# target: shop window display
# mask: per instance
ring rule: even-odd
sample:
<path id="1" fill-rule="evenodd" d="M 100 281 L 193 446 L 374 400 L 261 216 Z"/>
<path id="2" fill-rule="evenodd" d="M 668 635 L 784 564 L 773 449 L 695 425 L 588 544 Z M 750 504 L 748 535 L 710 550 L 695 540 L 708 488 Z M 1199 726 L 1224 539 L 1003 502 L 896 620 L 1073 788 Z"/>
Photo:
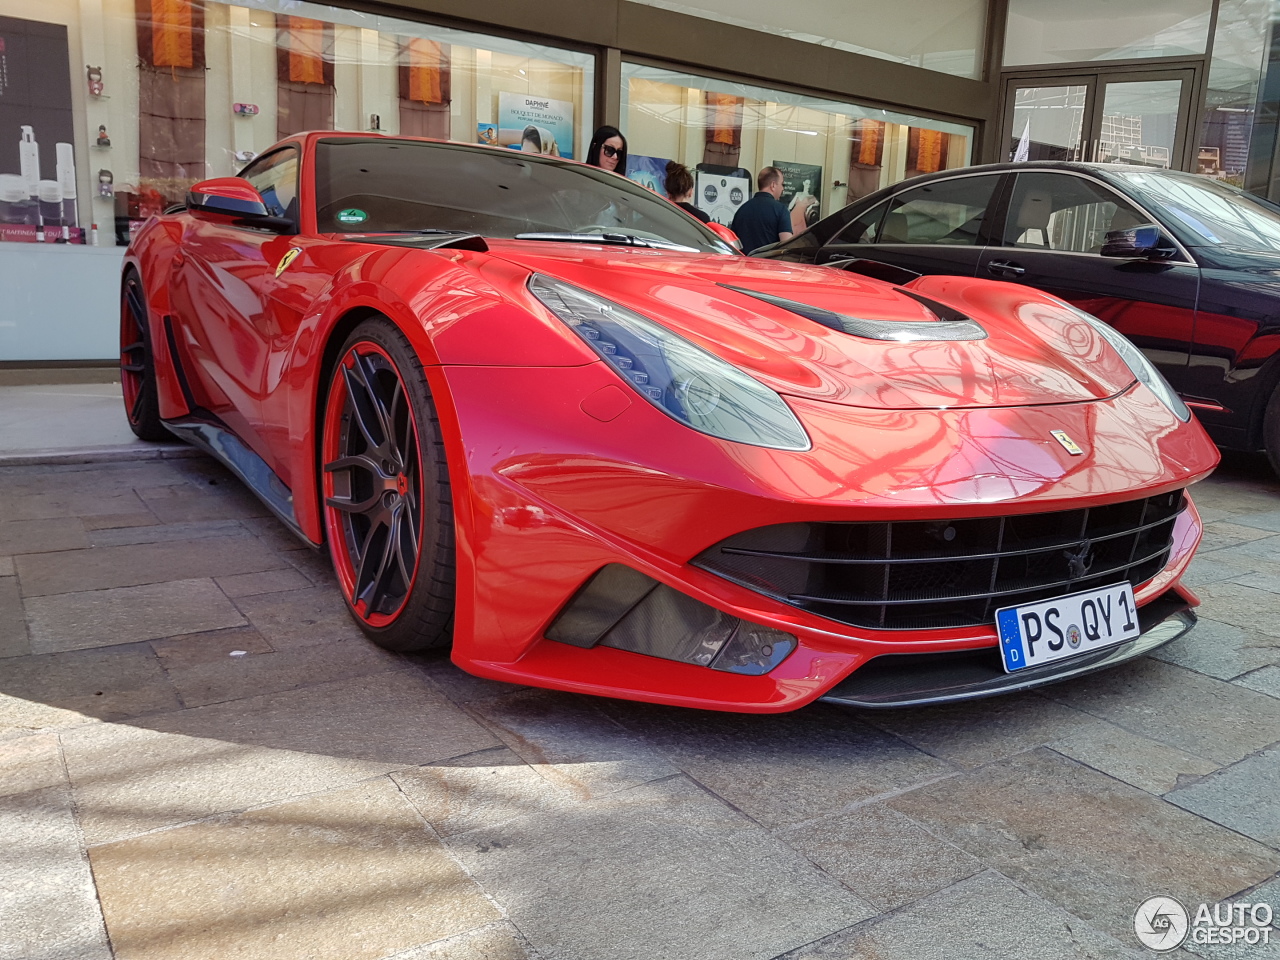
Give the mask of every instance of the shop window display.
<path id="1" fill-rule="evenodd" d="M 571 157 L 583 155 L 592 125 L 593 58 L 587 54 L 294 0 L 260 0 L 231 4 L 184 0 L 0 0 L 0 241 L 124 245 L 145 219 L 184 199 L 189 186 L 200 179 L 234 174 L 283 136 L 309 129 L 360 130 L 485 142 Z"/>
<path id="2" fill-rule="evenodd" d="M 766 165 L 778 167 L 784 175 L 783 203 L 788 206 L 795 233 L 850 202 L 908 177 L 969 164 L 974 129 L 967 125 L 904 115 L 866 106 L 833 101 L 691 75 L 640 64 L 623 63 L 623 121 L 629 149 L 628 175 L 661 193 L 666 163 L 674 159 L 696 172 L 695 204 L 722 224 L 729 225 L 738 207 L 754 193 L 756 173 Z"/>

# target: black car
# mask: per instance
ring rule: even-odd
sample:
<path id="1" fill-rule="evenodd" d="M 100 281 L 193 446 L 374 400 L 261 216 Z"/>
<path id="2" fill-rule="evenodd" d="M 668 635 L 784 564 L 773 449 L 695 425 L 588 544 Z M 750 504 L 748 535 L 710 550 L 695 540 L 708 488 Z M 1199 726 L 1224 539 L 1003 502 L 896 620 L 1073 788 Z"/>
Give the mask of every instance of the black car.
<path id="1" fill-rule="evenodd" d="M 790 240 L 753 251 L 754 256 L 844 267 L 902 283 L 914 273 L 977 276 L 1031 285 L 1065 300 L 1119 329 L 1149 356 L 1223 449 L 1265 450 L 1280 473 L 1280 206 L 1200 176 L 1148 167 L 1060 162 L 1028 162 L 978 166 L 918 177 L 871 194 L 822 220 Z"/>

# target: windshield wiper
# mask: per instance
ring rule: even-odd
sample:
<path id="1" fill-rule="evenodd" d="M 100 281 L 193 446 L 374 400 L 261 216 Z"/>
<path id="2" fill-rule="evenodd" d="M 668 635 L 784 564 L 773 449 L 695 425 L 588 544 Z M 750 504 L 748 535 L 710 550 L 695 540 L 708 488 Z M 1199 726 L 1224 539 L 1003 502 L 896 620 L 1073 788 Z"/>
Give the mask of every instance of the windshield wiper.
<path id="1" fill-rule="evenodd" d="M 536 232 L 518 234 L 512 239 L 527 240 L 573 242 L 582 242 L 611 245 L 621 245 L 698 253 L 697 248 L 668 241 L 637 236 L 632 234 L 612 233 L 599 234 L 579 233 Z"/>

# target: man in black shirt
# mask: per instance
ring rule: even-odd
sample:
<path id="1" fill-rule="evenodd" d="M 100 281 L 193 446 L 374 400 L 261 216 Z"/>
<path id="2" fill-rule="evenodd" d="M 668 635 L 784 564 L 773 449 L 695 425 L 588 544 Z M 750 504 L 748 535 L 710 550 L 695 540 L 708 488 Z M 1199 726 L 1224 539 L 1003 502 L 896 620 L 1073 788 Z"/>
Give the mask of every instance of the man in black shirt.
<path id="1" fill-rule="evenodd" d="M 757 176 L 758 191 L 738 209 L 731 226 L 741 242 L 743 252 L 748 253 L 762 246 L 790 239 L 792 235 L 791 217 L 785 205 L 780 202 L 784 181 L 782 172 L 777 167 L 765 166 Z"/>

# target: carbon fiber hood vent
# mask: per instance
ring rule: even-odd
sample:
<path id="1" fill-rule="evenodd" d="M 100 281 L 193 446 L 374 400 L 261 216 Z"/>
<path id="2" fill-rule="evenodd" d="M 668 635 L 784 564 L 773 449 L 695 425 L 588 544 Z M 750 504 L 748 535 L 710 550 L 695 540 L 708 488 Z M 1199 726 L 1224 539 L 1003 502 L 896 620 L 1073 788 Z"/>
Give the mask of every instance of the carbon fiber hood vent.
<path id="1" fill-rule="evenodd" d="M 987 333 L 977 322 L 946 305 L 896 286 L 895 291 L 920 303 L 936 316 L 939 320 L 918 322 L 896 320 L 890 321 L 853 317 L 787 299 L 732 285 L 720 283 L 721 287 L 765 302 L 837 331 L 867 339 L 896 342 L 943 341 L 966 341 L 987 339 Z"/>

